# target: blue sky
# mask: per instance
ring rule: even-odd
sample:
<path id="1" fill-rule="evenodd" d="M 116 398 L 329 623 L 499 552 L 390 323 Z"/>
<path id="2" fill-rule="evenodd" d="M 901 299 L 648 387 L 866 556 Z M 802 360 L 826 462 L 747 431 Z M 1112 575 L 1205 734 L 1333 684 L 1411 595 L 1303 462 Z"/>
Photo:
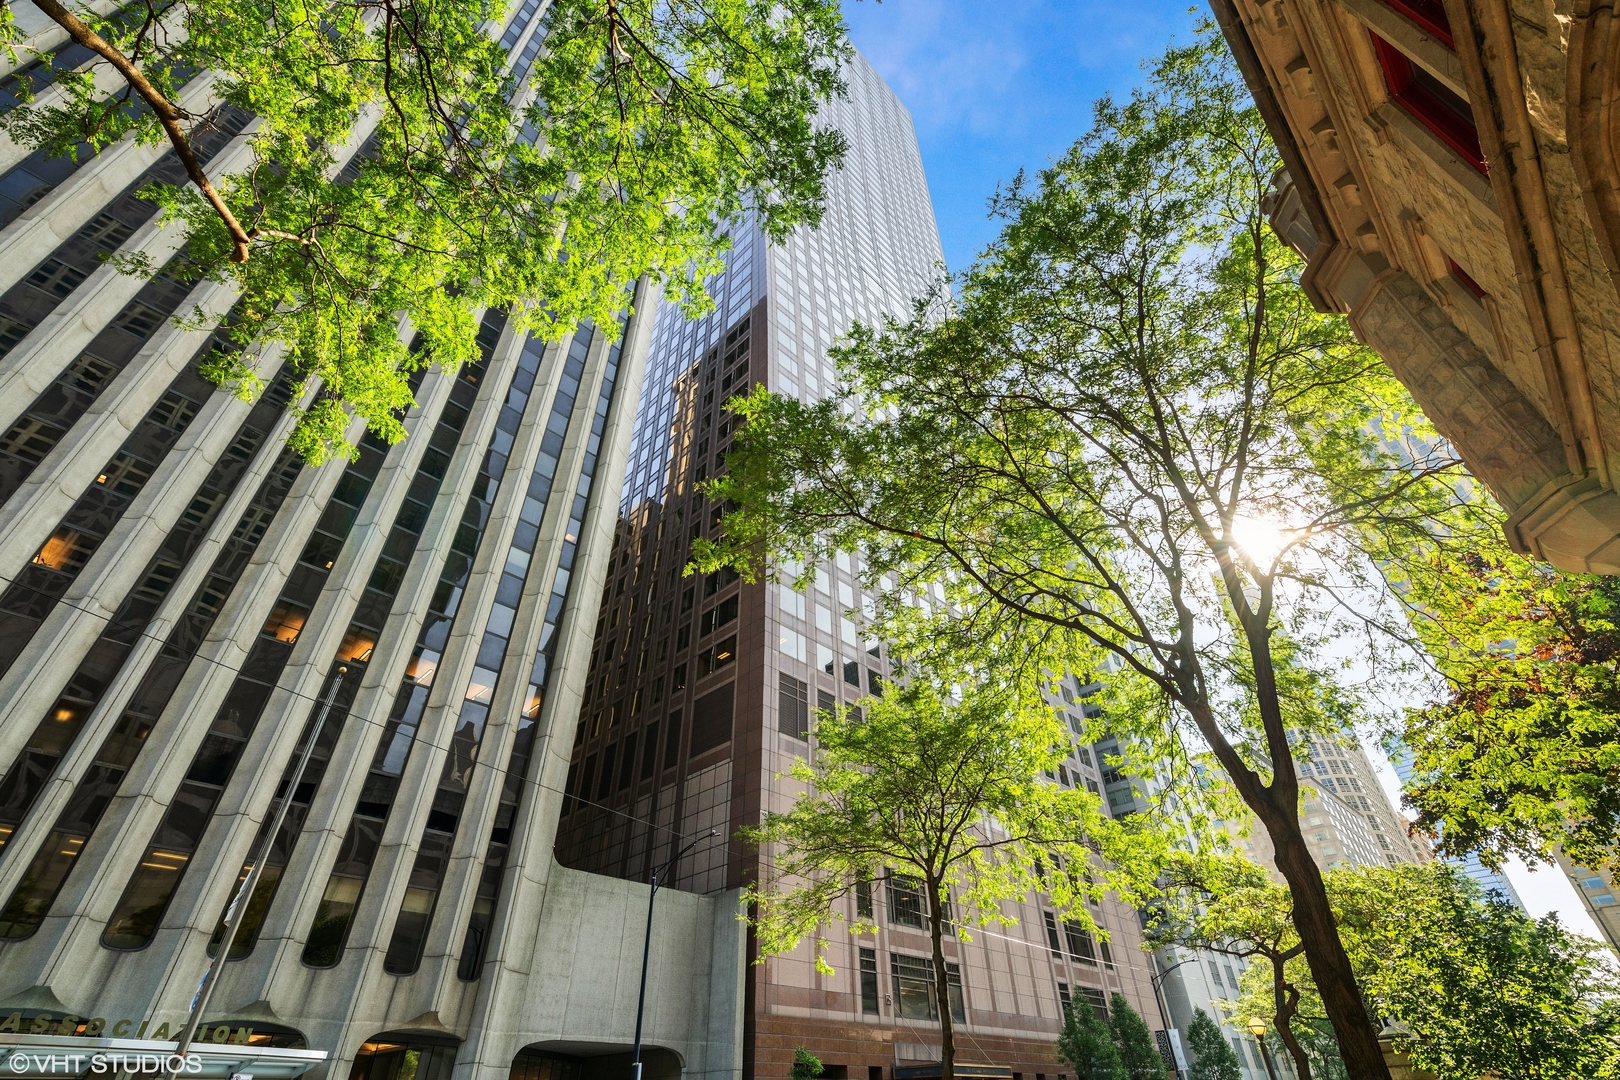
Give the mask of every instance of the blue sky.
<path id="1" fill-rule="evenodd" d="M 1123 96 L 1143 79 L 1142 61 L 1160 54 L 1172 38 L 1187 42 L 1208 7 L 1189 8 L 1187 0 L 1139 0 L 1130 4 L 1074 0 L 844 0 L 852 40 L 910 109 L 915 123 L 947 264 L 953 271 L 963 269 L 997 231 L 986 215 L 986 202 L 997 184 L 1022 169 L 1039 170 L 1074 142 L 1089 124 L 1092 101 L 1104 94 Z M 1534 872 L 1517 862 L 1506 869 L 1533 914 L 1557 910 L 1568 926 L 1599 936 L 1565 876 L 1549 866 Z M 1372 752 L 1394 799 L 1397 785 L 1376 748 Z"/>
<path id="2" fill-rule="evenodd" d="M 1207 6 L 1190 13 L 1187 0 L 1154 0 L 1107 4 L 1090 0 L 844 0 L 852 40 L 912 111 L 948 266 L 960 270 L 996 234 L 984 208 L 997 183 L 1022 169 L 1038 170 L 1068 147 L 1088 126 L 1092 102 L 1105 93 L 1123 95 L 1142 78 L 1142 60 L 1160 54 L 1172 37 L 1190 40 L 1196 20 L 1207 15 Z"/>

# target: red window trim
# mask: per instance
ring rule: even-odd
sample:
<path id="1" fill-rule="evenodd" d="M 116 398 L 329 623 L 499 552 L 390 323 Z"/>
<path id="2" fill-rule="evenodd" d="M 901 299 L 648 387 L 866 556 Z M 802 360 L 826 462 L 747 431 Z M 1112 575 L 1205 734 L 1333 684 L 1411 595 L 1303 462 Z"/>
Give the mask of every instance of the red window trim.
<path id="1" fill-rule="evenodd" d="M 1400 13 L 1424 31 L 1442 42 L 1446 47 L 1455 50 L 1455 41 L 1441 0 L 1381 0 L 1385 5 Z"/>
<path id="2" fill-rule="evenodd" d="M 1473 278 L 1464 271 L 1454 259 L 1447 257 L 1448 268 L 1451 275 L 1477 299 L 1482 300 L 1486 297 L 1487 293 Z"/>
<path id="3" fill-rule="evenodd" d="M 1409 114 L 1482 174 L 1488 173 L 1476 126 L 1443 101 L 1437 93 L 1419 81 L 1410 58 L 1375 33 L 1369 32 L 1392 98 Z"/>

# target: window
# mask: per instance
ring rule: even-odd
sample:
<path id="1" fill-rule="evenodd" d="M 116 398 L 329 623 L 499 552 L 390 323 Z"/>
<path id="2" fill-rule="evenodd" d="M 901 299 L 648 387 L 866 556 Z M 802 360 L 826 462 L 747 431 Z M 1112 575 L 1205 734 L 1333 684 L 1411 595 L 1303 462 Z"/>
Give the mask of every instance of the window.
<path id="1" fill-rule="evenodd" d="M 733 662 L 736 657 L 736 635 L 734 634 L 699 654 L 697 678 L 702 678 L 717 671 Z"/>
<path id="2" fill-rule="evenodd" d="M 914 878 L 891 874 L 887 882 L 887 902 L 891 924 L 922 929 L 926 926 L 924 898 L 919 882 Z"/>
<path id="3" fill-rule="evenodd" d="M 1448 257 L 1447 263 L 1450 276 L 1456 281 L 1472 296 L 1477 300 L 1483 300 L 1487 294 L 1485 290 L 1452 259 Z"/>
<path id="4" fill-rule="evenodd" d="M 30 274 L 27 280 L 29 284 L 59 297 L 66 297 L 88 277 L 86 273 L 53 258 L 46 261 Z"/>
<path id="5" fill-rule="evenodd" d="M 1092 937 L 1077 923 L 1065 920 L 1064 925 L 1064 934 L 1070 956 L 1087 963 L 1095 964 L 1095 954 Z"/>
<path id="6" fill-rule="evenodd" d="M 780 673 L 779 678 L 779 732 L 800 739 L 807 739 L 809 727 L 808 711 L 808 684 L 786 673 Z"/>
<path id="7" fill-rule="evenodd" d="M 779 588 L 779 604 L 784 614 L 792 615 L 801 619 L 805 618 L 805 599 L 804 594 L 797 591 L 789 583 L 782 583 Z"/>
<path id="8" fill-rule="evenodd" d="M 739 596 L 733 596 L 702 614 L 700 637 L 705 637 L 738 618 Z"/>
<path id="9" fill-rule="evenodd" d="M 705 597 L 714 595 L 721 589 L 740 579 L 738 572 L 728 566 L 720 570 L 706 575 L 704 583 L 704 593 Z"/>
<path id="10" fill-rule="evenodd" d="M 1061 957 L 1062 951 L 1055 916 L 1051 911 L 1043 912 L 1046 933 L 1050 950 L 1054 957 Z"/>
<path id="11" fill-rule="evenodd" d="M 862 1010 L 863 1014 L 875 1015 L 879 1013 L 878 993 L 878 972 L 875 949 L 859 948 L 860 987 Z"/>
<path id="12" fill-rule="evenodd" d="M 1392 99 L 1404 110 L 1482 174 L 1487 172 L 1471 105 L 1377 34 L 1372 32 L 1371 37 Z"/>
<path id="13" fill-rule="evenodd" d="M 309 612 L 300 606 L 286 601 L 281 601 L 274 607 L 261 632 L 287 644 L 295 642 Z"/>
<path id="14" fill-rule="evenodd" d="M 666 731 L 666 740 L 663 767 L 668 769 L 674 766 L 679 755 L 681 733 L 682 713 L 679 709 L 669 714 Z"/>
<path id="15" fill-rule="evenodd" d="M 909 1019 L 935 1020 L 939 1018 L 933 963 L 931 958 L 906 956 L 901 954 L 891 954 L 891 972 L 897 1016 Z M 950 1010 L 954 1021 L 965 1023 L 965 1012 L 958 965 L 947 962 L 946 973 Z"/>
<path id="16" fill-rule="evenodd" d="M 783 624 L 779 629 L 779 646 L 782 653 L 802 663 L 807 660 L 806 640 L 803 635 Z"/>
<path id="17" fill-rule="evenodd" d="M 873 918 L 873 903 L 871 881 L 868 877 L 862 876 L 857 879 L 855 888 L 856 908 L 856 915 L 860 918 Z"/>
<path id="18" fill-rule="evenodd" d="M 1060 1004 L 1060 1011 L 1062 1016 L 1067 1018 L 1072 1005 L 1072 1000 L 1068 985 L 1060 982 L 1058 985 L 1058 993 Z"/>
<path id="19" fill-rule="evenodd" d="M 95 537 L 87 536 L 71 528 L 61 527 L 49 537 L 31 561 L 35 564 L 75 575 L 80 570 L 99 544 Z"/>
<path id="20" fill-rule="evenodd" d="M 1080 994 L 1086 1001 L 1096 1015 L 1103 1018 L 1108 1015 L 1106 994 L 1101 989 L 1087 988 L 1077 988 Z"/>
<path id="21" fill-rule="evenodd" d="M 23 417 L 0 440 L 0 452 L 10 453 L 30 463 L 38 463 L 65 434 L 64 430 L 50 426 L 42 421 L 29 417 Z"/>
<path id="22" fill-rule="evenodd" d="M 859 688 L 861 684 L 860 675 L 860 664 L 856 661 L 845 661 L 843 669 L 845 683 Z"/>

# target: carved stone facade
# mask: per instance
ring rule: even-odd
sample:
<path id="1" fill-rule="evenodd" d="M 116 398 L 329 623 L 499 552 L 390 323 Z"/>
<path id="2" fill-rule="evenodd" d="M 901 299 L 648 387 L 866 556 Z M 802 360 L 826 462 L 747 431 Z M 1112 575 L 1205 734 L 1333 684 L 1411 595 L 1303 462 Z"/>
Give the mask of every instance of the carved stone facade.
<path id="1" fill-rule="evenodd" d="M 1381 355 L 1508 512 L 1511 544 L 1565 569 L 1620 574 L 1620 499 L 1612 477 L 1620 463 L 1620 301 L 1612 275 L 1620 269 L 1620 125 L 1620 25 L 1602 0 L 1210 0 L 1286 162 L 1270 207 L 1274 226 L 1308 261 L 1303 284 L 1318 307 L 1348 314 L 1358 334 Z"/>

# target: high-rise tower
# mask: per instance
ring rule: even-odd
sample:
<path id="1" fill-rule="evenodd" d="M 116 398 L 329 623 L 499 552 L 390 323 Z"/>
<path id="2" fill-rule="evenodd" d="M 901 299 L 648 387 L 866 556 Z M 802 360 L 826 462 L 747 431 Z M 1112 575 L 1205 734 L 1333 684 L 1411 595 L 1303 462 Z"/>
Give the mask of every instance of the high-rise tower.
<path id="1" fill-rule="evenodd" d="M 169 321 L 175 311 L 227 313 L 237 298 L 227 284 L 124 276 L 103 254 L 143 254 L 161 265 L 180 258 L 180 235 L 139 192 L 152 181 L 185 182 L 172 152 L 128 139 L 70 161 L 0 148 L 0 1037 L 73 1051 L 116 1036 L 165 1053 L 184 1020 L 244 863 L 268 844 L 268 862 L 203 1022 L 229 1071 L 287 1076 L 313 1064 L 335 1078 L 393 1077 L 405 1063 L 420 1077 L 581 1077 L 630 1048 L 639 968 L 645 889 L 555 866 L 554 833 L 658 294 L 644 283 L 617 334 L 587 324 L 554 342 L 515 332 L 501 311 L 484 313 L 476 364 L 417 373 L 405 441 L 391 447 L 351 429 L 358 455 L 310 468 L 285 448 L 294 379 L 279 350 L 251 348 L 246 357 L 270 387 L 256 403 L 217 390 L 194 373 L 213 336 Z M 661 906 L 646 1030 L 650 1071 L 735 1074 L 742 950 L 733 900 L 675 894 Z M 246 166 L 245 115 L 224 109 L 194 143 L 212 170 Z M 518 79 L 539 49 L 546 5 L 526 0 L 502 31 Z M 27 4 L 18 20 L 64 66 L 85 59 Z M 212 76 L 203 72 L 180 95 L 201 110 Z M 312 742 L 312 764 L 292 785 L 292 761 Z M 279 799 L 291 800 L 284 826 L 265 836 Z"/>
<path id="2" fill-rule="evenodd" d="M 811 401 L 832 389 L 836 375 L 825 351 L 854 322 L 906 315 L 939 274 L 941 250 L 910 115 L 870 65 L 858 55 L 847 72 L 850 94 L 823 115 L 850 140 L 844 169 L 830 180 L 825 221 L 773 248 L 752 228 L 739 229 L 713 314 L 691 322 L 667 305 L 657 320 L 568 782 L 558 853 L 568 867 L 640 879 L 688 840 L 716 832 L 675 868 L 674 884 L 699 894 L 736 887 L 749 877 L 757 855 L 732 838 L 738 828 L 792 803 L 781 773 L 812 750 L 814 713 L 870 693 L 888 674 L 887 646 L 862 637 L 857 618 L 867 602 L 856 561 L 845 555 L 817 568 L 804 592 L 782 584 L 744 584 L 728 573 L 683 578 L 692 539 L 713 533 L 722 512 L 697 487 L 722 468 L 733 427 L 724 401 L 759 384 Z M 917 897 L 903 888 L 880 888 L 850 903 L 869 906 L 882 929 L 875 938 L 840 938 L 829 951 L 836 975 L 817 974 L 807 948 L 748 969 L 743 1067 L 748 1075 L 785 1075 L 799 1044 L 820 1056 L 833 1076 L 926 1075 L 940 1043 L 930 952 Z M 948 943 L 958 1060 L 994 1064 L 1028 1076 L 1062 1071 L 1052 1049 L 1064 1006 L 1082 997 L 1099 1004 L 1121 990 L 1156 1029 L 1161 1027 L 1135 913 L 1112 902 L 1094 913 L 1112 940 L 1099 943 L 1034 905 L 1024 905 L 1018 926 L 975 933 L 975 944 Z M 1054 783 L 1084 783 L 1077 765 Z"/>

